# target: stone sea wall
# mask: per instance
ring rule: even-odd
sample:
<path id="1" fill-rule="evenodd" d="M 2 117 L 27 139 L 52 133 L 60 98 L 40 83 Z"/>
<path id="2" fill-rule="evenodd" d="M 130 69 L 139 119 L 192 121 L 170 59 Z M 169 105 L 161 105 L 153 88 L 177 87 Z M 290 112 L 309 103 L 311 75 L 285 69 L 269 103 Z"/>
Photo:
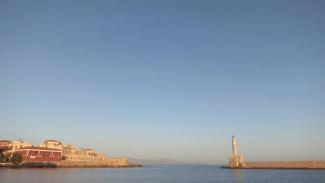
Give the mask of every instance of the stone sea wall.
<path id="1" fill-rule="evenodd" d="M 124 159 L 108 159 L 110 160 L 100 161 L 75 161 L 63 160 L 59 162 L 56 162 L 57 167 L 128 167 L 129 165 L 128 161 Z"/>
<path id="2" fill-rule="evenodd" d="M 325 161 L 279 161 L 275 162 L 245 162 L 245 166 L 240 168 L 255 169 L 265 169 L 269 168 L 274 169 L 325 169 Z"/>

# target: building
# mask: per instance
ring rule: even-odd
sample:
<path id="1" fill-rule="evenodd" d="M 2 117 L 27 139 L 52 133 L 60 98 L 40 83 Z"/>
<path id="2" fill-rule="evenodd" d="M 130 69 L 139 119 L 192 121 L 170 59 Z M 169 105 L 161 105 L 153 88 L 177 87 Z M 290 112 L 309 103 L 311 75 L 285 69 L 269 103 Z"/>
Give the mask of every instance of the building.
<path id="1" fill-rule="evenodd" d="M 78 150 L 72 145 L 68 145 L 63 147 L 63 156 L 65 160 L 70 161 L 88 162 L 92 162 L 103 161 L 108 158 L 107 156 L 102 154 L 98 154 L 95 150 L 91 149 L 82 149 Z"/>
<path id="2" fill-rule="evenodd" d="M 11 151 L 13 152 L 17 150 L 18 149 L 25 147 L 30 147 L 34 146 L 30 143 L 26 142 L 22 140 L 14 140 L 16 141 L 11 141 L 11 148 L 12 146 Z"/>
<path id="3" fill-rule="evenodd" d="M 15 152 L 20 154 L 22 157 L 23 161 L 28 162 L 32 161 L 33 162 L 44 162 L 59 161 L 61 160 L 62 152 L 61 150 L 56 149 L 52 149 L 41 147 L 35 147 L 31 146 L 33 147 L 23 147 L 15 150 Z"/>
<path id="4" fill-rule="evenodd" d="M 89 149 L 89 148 L 77 150 L 75 146 L 69 144 L 67 145 L 63 145 L 63 150 L 62 159 L 65 161 L 61 161 L 59 165 L 64 167 L 65 166 L 95 166 L 106 166 L 119 167 L 128 166 L 129 164 L 128 159 L 126 158 L 110 158 L 108 157 L 104 154 L 97 153 L 94 149 Z"/>
<path id="5" fill-rule="evenodd" d="M 0 140 L 0 150 L 7 150 L 11 148 L 11 141 L 7 140 Z"/>
<path id="6" fill-rule="evenodd" d="M 0 149 L 4 149 L 12 151 L 12 152 L 16 150 L 17 149 L 24 147 L 28 147 L 32 146 L 32 144 L 24 141 L 22 140 L 8 141 L 10 140 L 0 140 Z"/>
<path id="7" fill-rule="evenodd" d="M 55 140 L 46 140 L 38 147 L 42 147 L 52 149 L 61 150 L 61 152 L 63 147 L 62 142 Z"/>
<path id="8" fill-rule="evenodd" d="M 32 161 L 33 162 L 45 162 L 56 161 L 60 161 L 62 156 L 62 143 L 58 141 L 52 140 L 48 140 L 43 143 L 40 147 L 36 147 L 32 145 L 32 144 L 22 140 L 8 141 L 10 140 L 1 140 L 0 143 L 0 149 L 6 150 L 3 152 L 10 157 L 12 154 L 17 153 L 21 154 L 23 161 L 26 162 Z"/>
<path id="9" fill-rule="evenodd" d="M 77 151 L 76 147 L 74 145 L 70 144 L 64 144 L 62 148 L 62 151 L 63 155 L 75 154 Z"/>
<path id="10" fill-rule="evenodd" d="M 30 162 L 52 162 L 57 165 L 63 167 L 71 167 L 69 166 L 78 167 L 96 167 L 103 166 L 118 167 L 129 166 L 128 158 L 110 158 L 103 154 L 98 153 L 93 149 L 77 149 L 74 145 L 68 144 L 66 145 L 61 142 L 57 140 L 45 140 L 42 144 L 37 147 L 29 143 L 22 140 L 11 141 L 7 140 L 0 140 L 0 149 L 6 156 L 11 157 L 15 153 L 19 153 L 22 157 L 23 163 Z"/>

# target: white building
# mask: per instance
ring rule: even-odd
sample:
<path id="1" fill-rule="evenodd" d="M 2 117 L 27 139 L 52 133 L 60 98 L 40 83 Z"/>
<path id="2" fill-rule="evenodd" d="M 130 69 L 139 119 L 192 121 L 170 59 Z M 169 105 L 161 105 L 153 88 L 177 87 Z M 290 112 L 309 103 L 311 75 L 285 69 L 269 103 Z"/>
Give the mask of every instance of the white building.
<path id="1" fill-rule="evenodd" d="M 45 142 L 38 147 L 41 147 L 50 149 L 61 150 L 62 152 L 63 147 L 62 142 L 55 140 L 45 140 L 47 141 L 43 141 Z"/>
<path id="2" fill-rule="evenodd" d="M 30 143 L 26 142 L 22 140 L 14 140 L 16 141 L 11 141 L 11 142 L 10 146 L 12 147 L 12 151 L 16 151 L 16 149 L 19 149 L 25 147 L 29 147 L 34 146 Z"/>

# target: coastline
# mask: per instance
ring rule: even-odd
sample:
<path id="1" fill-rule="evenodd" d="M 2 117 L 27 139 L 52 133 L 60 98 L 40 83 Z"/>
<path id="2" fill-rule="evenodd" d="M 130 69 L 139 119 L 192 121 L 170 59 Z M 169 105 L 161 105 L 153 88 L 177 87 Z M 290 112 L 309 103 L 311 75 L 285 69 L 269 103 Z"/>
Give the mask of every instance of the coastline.
<path id="1" fill-rule="evenodd" d="M 0 168 L 11 168 L 15 169 L 22 168 L 133 168 L 142 167 L 144 166 L 140 164 L 136 164 L 120 165 L 89 165 L 75 164 L 71 165 L 65 164 L 65 165 L 54 163 L 56 162 L 27 162 L 20 164 L 16 165 L 8 163 L 6 164 L 0 164 Z"/>

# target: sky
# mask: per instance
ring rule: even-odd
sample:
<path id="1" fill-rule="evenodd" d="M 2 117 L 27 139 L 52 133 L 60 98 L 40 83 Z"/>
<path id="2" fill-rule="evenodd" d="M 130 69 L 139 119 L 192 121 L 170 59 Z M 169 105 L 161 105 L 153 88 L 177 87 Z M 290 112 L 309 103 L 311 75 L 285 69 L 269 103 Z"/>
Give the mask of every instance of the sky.
<path id="1" fill-rule="evenodd" d="M 35 1 L 0 0 L 0 138 L 13 140 L 21 138 L 36 145 L 47 139 L 55 139 L 74 144 L 81 148 L 93 148 L 110 156 L 125 156 L 135 158 L 158 159 L 167 158 L 188 162 L 211 163 L 226 163 L 231 149 L 231 136 L 237 135 L 239 149 L 247 161 L 270 160 L 325 160 L 325 2 L 320 0 L 232 1 L 197 1 L 183 0 L 171 1 L 161 0 L 145 1 L 141 0 L 49 1 L 45 0 Z"/>

